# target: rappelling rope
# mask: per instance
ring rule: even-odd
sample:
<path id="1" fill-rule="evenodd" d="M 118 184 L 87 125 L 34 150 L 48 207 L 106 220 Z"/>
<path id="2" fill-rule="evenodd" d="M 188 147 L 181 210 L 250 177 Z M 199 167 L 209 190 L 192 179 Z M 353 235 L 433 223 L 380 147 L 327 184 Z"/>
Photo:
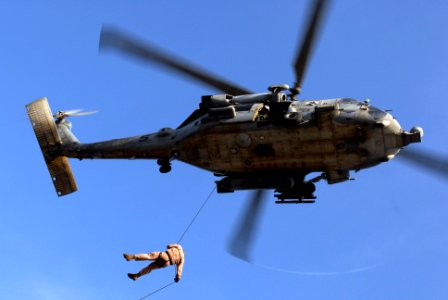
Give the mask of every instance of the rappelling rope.
<path id="1" fill-rule="evenodd" d="M 195 221 L 198 216 L 209 200 L 215 191 L 216 189 L 216 185 L 212 190 L 199 209 L 179 239 L 177 243 L 179 244 L 182 240 L 192 225 Z M 142 300 L 151 296 L 170 286 L 176 282 L 171 282 L 158 289 L 139 299 L 140 300 Z"/>
<path id="2" fill-rule="evenodd" d="M 192 225 L 195 221 L 199 214 L 205 206 L 215 191 L 216 189 L 216 185 L 209 194 L 208 196 L 203 203 L 199 209 L 196 214 L 193 218 L 190 223 L 185 230 L 179 239 L 177 243 L 179 244 L 181 242 L 185 235 L 188 231 Z"/>
<path id="3" fill-rule="evenodd" d="M 143 297 L 138 300 L 142 300 L 153 295 L 154 294 L 162 290 L 175 283 L 174 281 L 172 282 L 171 282 L 164 286 L 158 289 Z"/>

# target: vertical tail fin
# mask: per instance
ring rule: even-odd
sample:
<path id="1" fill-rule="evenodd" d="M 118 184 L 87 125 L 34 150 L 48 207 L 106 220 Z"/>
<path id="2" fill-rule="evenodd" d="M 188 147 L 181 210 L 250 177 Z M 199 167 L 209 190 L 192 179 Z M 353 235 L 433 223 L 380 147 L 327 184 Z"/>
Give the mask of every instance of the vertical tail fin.
<path id="1" fill-rule="evenodd" d="M 26 105 L 27 112 L 42 152 L 48 169 L 58 196 L 62 196 L 77 191 L 77 186 L 67 157 L 63 156 L 55 156 L 48 153 L 51 149 L 60 145 L 63 143 L 57 129 L 54 118 L 46 98 L 42 98 Z"/>

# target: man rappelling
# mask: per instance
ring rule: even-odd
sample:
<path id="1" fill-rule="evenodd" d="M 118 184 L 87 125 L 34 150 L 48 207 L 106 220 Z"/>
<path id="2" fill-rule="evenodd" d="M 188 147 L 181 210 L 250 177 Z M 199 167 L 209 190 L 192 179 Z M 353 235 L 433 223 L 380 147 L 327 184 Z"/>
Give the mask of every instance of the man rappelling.
<path id="1" fill-rule="evenodd" d="M 129 278 L 135 281 L 140 277 L 149 273 L 153 270 L 167 267 L 171 265 L 175 264 L 177 269 L 176 274 L 174 281 L 177 282 L 181 279 L 183 266 L 184 262 L 184 252 L 182 248 L 179 244 L 169 244 L 166 251 L 162 252 L 153 252 L 145 254 L 123 254 L 124 258 L 128 261 L 133 260 L 139 261 L 148 260 L 152 260 L 153 262 L 135 274 L 129 273 L 127 274 Z"/>

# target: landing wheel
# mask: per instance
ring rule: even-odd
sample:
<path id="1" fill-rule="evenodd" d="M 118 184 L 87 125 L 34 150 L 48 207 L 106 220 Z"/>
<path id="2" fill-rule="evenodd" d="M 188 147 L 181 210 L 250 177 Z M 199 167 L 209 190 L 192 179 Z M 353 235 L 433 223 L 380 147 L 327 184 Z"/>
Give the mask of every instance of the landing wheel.
<path id="1" fill-rule="evenodd" d="M 160 173 L 166 173 L 170 172 L 172 168 L 171 165 L 167 164 L 169 165 L 162 165 L 159 169 Z"/>
<path id="2" fill-rule="evenodd" d="M 172 168 L 171 167 L 170 158 L 160 158 L 157 160 L 157 164 L 161 167 L 159 169 L 160 173 L 166 173 L 170 172 Z"/>

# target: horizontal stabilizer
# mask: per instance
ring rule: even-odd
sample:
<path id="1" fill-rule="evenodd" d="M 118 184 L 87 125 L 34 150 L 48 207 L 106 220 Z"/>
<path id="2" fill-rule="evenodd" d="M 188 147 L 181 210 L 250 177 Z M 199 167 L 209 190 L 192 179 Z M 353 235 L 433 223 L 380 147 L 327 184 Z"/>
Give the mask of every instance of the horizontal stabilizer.
<path id="1" fill-rule="evenodd" d="M 77 191 L 77 186 L 69 163 L 67 157 L 61 156 L 53 156 L 48 153 L 53 148 L 62 144 L 50 107 L 46 98 L 42 98 L 27 105 L 26 109 L 45 160 L 47 166 L 58 195 L 61 196 Z"/>

